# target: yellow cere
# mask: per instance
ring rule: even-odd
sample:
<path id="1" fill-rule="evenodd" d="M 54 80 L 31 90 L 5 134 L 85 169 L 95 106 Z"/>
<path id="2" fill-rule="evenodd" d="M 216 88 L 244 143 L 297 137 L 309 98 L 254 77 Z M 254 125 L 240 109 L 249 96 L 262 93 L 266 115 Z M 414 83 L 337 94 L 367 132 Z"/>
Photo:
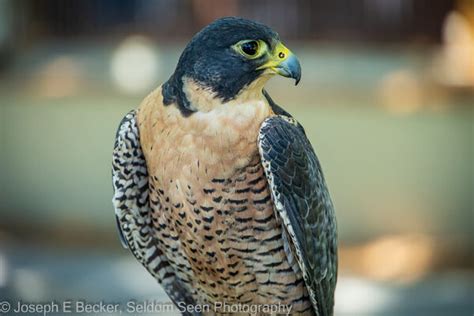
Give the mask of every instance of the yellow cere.
<path id="1" fill-rule="evenodd" d="M 276 71 L 275 67 L 276 67 L 290 56 L 293 54 L 287 47 L 280 42 L 278 42 L 274 49 L 271 53 L 267 62 L 258 68 L 259 69 L 271 69 Z"/>

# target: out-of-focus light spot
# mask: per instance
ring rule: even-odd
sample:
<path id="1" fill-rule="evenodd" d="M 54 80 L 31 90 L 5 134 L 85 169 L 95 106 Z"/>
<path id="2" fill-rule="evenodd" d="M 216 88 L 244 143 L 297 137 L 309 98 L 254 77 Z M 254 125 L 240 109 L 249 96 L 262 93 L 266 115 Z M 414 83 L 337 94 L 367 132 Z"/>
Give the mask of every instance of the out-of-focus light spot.
<path id="1" fill-rule="evenodd" d="M 77 94 L 82 82 L 82 76 L 81 67 L 77 61 L 69 57 L 63 56 L 54 59 L 43 66 L 34 78 L 31 87 L 34 92 L 40 96 L 43 97 L 57 98 L 69 96 Z"/>
<path id="2" fill-rule="evenodd" d="M 366 315 L 377 314 L 377 315 L 383 311 L 387 305 L 393 304 L 393 297 L 386 291 L 382 291 L 375 283 L 353 278 L 340 278 L 340 279 L 336 288 L 335 299 L 336 302 L 335 307 L 335 314 L 360 315 Z"/>
<path id="3" fill-rule="evenodd" d="M 140 36 L 132 36 L 125 39 L 119 46 L 114 53 L 111 64 L 111 74 L 114 81 L 120 90 L 130 94 L 139 93 L 151 88 L 156 82 L 158 75 L 159 66 L 157 53 L 151 41 L 144 37 Z"/>
<path id="4" fill-rule="evenodd" d="M 422 106 L 422 89 L 420 81 L 415 75 L 414 73 L 408 70 L 399 70 L 388 74 L 384 77 L 380 84 L 378 92 L 381 104 L 391 112 L 399 114 L 408 114 L 416 111 Z"/>
<path id="5" fill-rule="evenodd" d="M 0 252 L 0 288 L 5 287 L 7 283 L 7 270 L 8 268 L 6 256 L 5 257 L 4 253 Z"/>
<path id="6" fill-rule="evenodd" d="M 18 296 L 25 300 L 32 301 L 40 301 L 45 299 L 48 296 L 46 283 L 42 276 L 37 272 L 31 270 L 23 269 L 16 269 L 13 274 L 12 282 L 14 288 L 18 294 Z"/>
<path id="7" fill-rule="evenodd" d="M 443 28 L 443 46 L 440 53 L 434 61 L 434 76 L 437 81 L 449 86 L 468 87 L 474 88 L 474 25 L 471 25 L 465 16 L 453 11 L 446 18 Z"/>
<path id="8" fill-rule="evenodd" d="M 396 280 L 404 282 L 414 281 L 427 273 L 433 260 L 433 242 L 429 237 L 421 235 L 395 235 L 393 236 L 386 236 L 376 240 L 364 246 L 360 252 L 362 269 L 364 274 L 373 279 L 380 280 Z"/>

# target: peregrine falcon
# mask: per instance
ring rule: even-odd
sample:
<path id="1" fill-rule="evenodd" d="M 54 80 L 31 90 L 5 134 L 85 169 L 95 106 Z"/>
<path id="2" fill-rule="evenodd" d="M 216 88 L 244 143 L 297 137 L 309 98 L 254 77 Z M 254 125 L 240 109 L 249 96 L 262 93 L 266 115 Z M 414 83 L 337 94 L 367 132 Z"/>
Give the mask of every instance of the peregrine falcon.
<path id="1" fill-rule="evenodd" d="M 335 214 L 319 161 L 301 125 L 288 113 L 274 102 L 264 88 L 265 83 L 276 74 L 299 81 L 301 76 L 300 63 L 293 53 L 282 44 L 277 33 L 265 25 L 241 18 L 230 17 L 217 20 L 196 34 L 185 48 L 171 77 L 143 100 L 139 107 L 125 115 L 118 128 L 113 154 L 113 201 L 117 224 L 123 244 L 162 286 L 172 301 L 178 306 L 211 305 L 210 315 L 225 313 L 217 308 L 223 304 L 258 305 L 283 304 L 291 309 L 291 314 L 333 316 L 334 294 L 337 277 L 337 243 Z M 204 312 L 185 310 L 183 314 L 200 314 Z"/>

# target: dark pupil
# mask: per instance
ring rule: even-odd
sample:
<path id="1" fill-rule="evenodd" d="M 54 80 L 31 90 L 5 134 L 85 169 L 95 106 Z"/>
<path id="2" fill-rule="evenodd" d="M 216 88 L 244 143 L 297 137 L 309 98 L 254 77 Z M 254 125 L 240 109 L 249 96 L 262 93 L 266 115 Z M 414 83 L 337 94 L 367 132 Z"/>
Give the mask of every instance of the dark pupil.
<path id="1" fill-rule="evenodd" d="M 258 43 L 255 41 L 249 41 L 251 42 L 247 42 L 241 45 L 243 46 L 241 47 L 243 52 L 249 55 L 255 55 L 257 52 L 258 47 Z"/>

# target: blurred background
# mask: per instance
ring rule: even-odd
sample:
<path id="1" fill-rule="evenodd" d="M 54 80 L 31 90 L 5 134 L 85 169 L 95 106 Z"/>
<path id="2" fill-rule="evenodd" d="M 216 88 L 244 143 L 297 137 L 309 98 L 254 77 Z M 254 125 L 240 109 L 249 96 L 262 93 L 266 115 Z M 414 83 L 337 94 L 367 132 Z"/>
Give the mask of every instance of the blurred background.
<path id="1" fill-rule="evenodd" d="M 65 299 L 116 302 L 151 299 L 169 301 L 158 285 L 119 243 L 111 200 L 111 156 L 115 130 L 122 116 L 137 105 L 146 94 L 168 78 L 173 71 L 180 53 L 193 34 L 218 17 L 234 15 L 254 19 L 273 27 L 301 61 L 303 72 L 302 82 L 296 87 L 283 78 L 274 78 L 267 87 L 272 97 L 304 125 L 322 163 L 336 208 L 340 241 L 340 274 L 336 298 L 336 315 L 472 315 L 474 311 L 473 211 L 474 28 L 474 0 L 340 0 L 334 1 L 308 0 L 288 1 L 212 0 L 60 1 L 0 0 L 0 213 L 0 299 L 31 302 L 60 301 Z"/>

